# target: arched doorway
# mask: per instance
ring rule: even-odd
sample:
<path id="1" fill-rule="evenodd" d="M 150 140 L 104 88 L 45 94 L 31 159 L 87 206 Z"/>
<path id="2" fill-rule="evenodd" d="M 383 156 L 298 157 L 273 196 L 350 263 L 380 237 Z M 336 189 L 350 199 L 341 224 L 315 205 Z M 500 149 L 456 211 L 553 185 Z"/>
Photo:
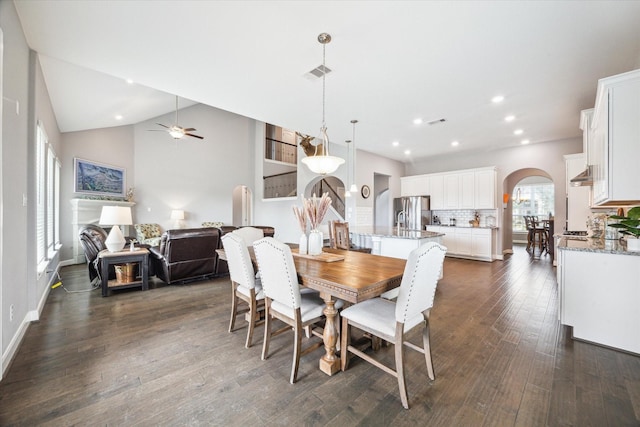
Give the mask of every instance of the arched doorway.
<path id="1" fill-rule="evenodd" d="M 346 208 L 345 203 L 345 184 L 340 178 L 333 176 L 321 176 L 313 179 L 305 188 L 303 196 L 306 198 L 311 198 L 314 194 L 318 197 L 327 192 L 332 201 L 330 210 L 332 210 L 335 214 L 336 218 L 331 218 L 344 221 Z"/>
<path id="2" fill-rule="evenodd" d="M 526 241 L 526 232 L 523 237 L 520 233 L 521 224 L 520 223 L 521 212 L 524 208 L 530 215 L 542 215 L 555 214 L 557 203 L 555 184 L 550 174 L 540 169 L 534 168 L 525 168 L 513 172 L 505 177 L 503 184 L 503 193 L 509 196 L 508 203 L 504 204 L 502 225 L 503 227 L 502 240 L 503 254 L 513 253 L 513 241 Z M 538 200 L 531 200 L 530 192 L 530 188 L 525 189 L 525 187 L 531 187 L 543 182 L 547 184 L 551 184 L 551 206 L 546 203 L 542 203 Z M 517 188 L 520 188 L 520 200 L 516 201 L 518 194 Z M 525 200 L 528 196 L 529 202 L 525 204 Z M 514 205 L 517 207 L 514 211 Z"/>

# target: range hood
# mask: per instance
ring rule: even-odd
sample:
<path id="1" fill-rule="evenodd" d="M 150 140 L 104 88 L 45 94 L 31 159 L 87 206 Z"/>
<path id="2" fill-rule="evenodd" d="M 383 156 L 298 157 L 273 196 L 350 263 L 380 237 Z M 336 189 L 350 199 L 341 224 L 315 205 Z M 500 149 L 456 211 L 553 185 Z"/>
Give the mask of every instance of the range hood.
<path id="1" fill-rule="evenodd" d="M 570 180 L 571 186 L 575 187 L 582 186 L 589 186 L 593 185 L 592 167 L 590 164 L 585 170 Z"/>

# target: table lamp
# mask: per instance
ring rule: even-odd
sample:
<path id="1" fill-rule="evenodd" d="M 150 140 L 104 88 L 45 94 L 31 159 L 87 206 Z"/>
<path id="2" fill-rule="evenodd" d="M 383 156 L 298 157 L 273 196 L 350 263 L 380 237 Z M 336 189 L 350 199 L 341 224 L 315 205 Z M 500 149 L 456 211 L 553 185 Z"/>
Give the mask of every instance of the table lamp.
<path id="1" fill-rule="evenodd" d="M 116 252 L 122 250 L 125 244 L 125 239 L 120 227 L 122 225 L 132 225 L 131 207 L 111 206 L 103 206 L 99 223 L 102 225 L 111 225 L 112 227 L 110 232 L 105 242 L 107 249 L 111 252 Z"/>
<path id="2" fill-rule="evenodd" d="M 174 228 L 178 229 L 182 228 L 182 220 L 184 220 L 184 210 L 172 210 L 171 213 L 170 219 L 175 221 L 174 224 Z"/>

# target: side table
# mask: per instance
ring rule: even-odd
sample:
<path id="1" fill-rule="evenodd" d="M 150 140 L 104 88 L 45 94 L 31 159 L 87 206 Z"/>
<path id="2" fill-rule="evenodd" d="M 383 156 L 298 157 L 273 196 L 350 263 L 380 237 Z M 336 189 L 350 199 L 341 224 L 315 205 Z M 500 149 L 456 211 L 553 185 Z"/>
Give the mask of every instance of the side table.
<path id="1" fill-rule="evenodd" d="M 141 286 L 143 291 L 148 290 L 148 265 L 149 251 L 145 248 L 137 248 L 133 252 L 127 248 L 118 252 L 110 252 L 106 250 L 101 251 L 97 256 L 101 260 L 102 296 L 107 297 L 110 289 L 118 289 Z M 116 280 L 109 280 L 109 266 L 113 264 L 124 264 L 127 263 L 139 263 L 139 277 L 135 277 L 131 282 L 120 283 Z"/>

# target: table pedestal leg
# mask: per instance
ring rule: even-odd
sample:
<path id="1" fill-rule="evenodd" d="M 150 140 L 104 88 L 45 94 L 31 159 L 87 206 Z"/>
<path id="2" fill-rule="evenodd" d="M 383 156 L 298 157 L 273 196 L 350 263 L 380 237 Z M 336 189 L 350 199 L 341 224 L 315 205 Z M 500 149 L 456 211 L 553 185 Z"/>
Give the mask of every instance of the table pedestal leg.
<path id="1" fill-rule="evenodd" d="M 336 326 L 336 320 L 338 312 L 335 308 L 335 301 L 329 296 L 325 296 L 325 302 L 326 306 L 323 312 L 326 316 L 326 320 L 323 335 L 323 340 L 326 353 L 321 357 L 319 364 L 319 369 L 328 375 L 332 375 L 340 370 L 340 360 L 336 355 L 336 345 L 338 338 L 339 330 Z"/>

